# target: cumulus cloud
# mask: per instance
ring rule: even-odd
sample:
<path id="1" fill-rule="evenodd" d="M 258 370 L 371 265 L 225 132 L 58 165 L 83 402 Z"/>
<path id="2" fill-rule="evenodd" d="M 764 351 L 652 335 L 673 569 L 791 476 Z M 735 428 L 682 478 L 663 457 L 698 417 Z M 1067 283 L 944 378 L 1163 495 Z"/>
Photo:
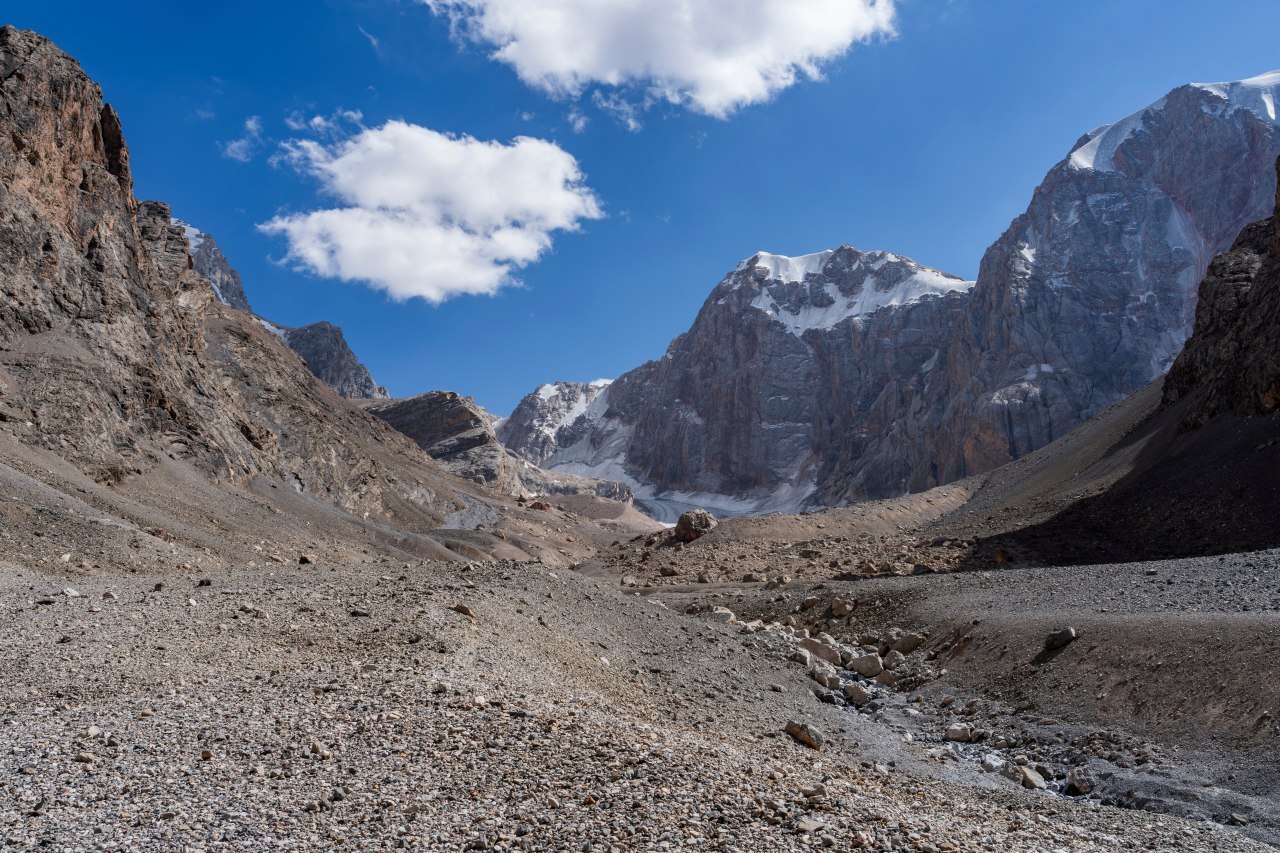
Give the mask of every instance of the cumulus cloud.
<path id="1" fill-rule="evenodd" d="M 803 78 L 819 79 L 823 64 L 844 55 L 854 43 L 894 34 L 895 0 L 574 0 L 421 0 L 435 13 L 448 18 L 458 36 L 492 48 L 492 57 L 511 66 L 525 83 L 555 96 L 577 97 L 589 86 L 638 87 L 649 97 L 688 106 L 699 112 L 722 118 L 743 107 L 766 101 Z"/>
<path id="2" fill-rule="evenodd" d="M 549 141 L 521 136 L 508 144 L 445 134 L 401 121 L 393 121 L 337 142 L 296 140 L 283 144 L 277 160 L 317 179 L 323 190 L 341 205 L 312 212 L 280 215 L 258 227 L 266 233 L 283 236 L 288 242 L 287 262 L 316 275 L 366 283 L 399 300 L 418 296 L 436 304 L 459 294 L 490 294 L 512 281 L 514 272 L 539 259 L 551 246 L 554 232 L 578 230 L 582 221 L 602 217 L 600 205 L 574 157 Z"/>
<path id="3" fill-rule="evenodd" d="M 244 132 L 241 137 L 221 145 L 223 157 L 247 164 L 253 158 L 263 143 L 263 128 L 261 118 L 257 116 L 251 116 L 245 122 L 243 128 Z"/>

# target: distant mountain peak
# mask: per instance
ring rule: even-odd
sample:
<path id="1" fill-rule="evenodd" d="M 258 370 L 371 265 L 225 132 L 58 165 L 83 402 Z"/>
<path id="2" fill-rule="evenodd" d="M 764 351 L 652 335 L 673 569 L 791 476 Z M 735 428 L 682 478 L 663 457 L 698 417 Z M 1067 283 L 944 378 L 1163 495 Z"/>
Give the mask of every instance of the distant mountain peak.
<path id="1" fill-rule="evenodd" d="M 843 322 L 868 316 L 883 308 L 909 304 L 928 297 L 970 290 L 974 283 L 891 252 L 881 251 L 863 252 L 846 244 L 836 249 L 792 257 L 761 251 L 739 264 L 723 283 L 726 293 L 752 287 L 756 292 L 749 306 L 763 312 L 799 337 L 811 329 L 828 330 Z"/>

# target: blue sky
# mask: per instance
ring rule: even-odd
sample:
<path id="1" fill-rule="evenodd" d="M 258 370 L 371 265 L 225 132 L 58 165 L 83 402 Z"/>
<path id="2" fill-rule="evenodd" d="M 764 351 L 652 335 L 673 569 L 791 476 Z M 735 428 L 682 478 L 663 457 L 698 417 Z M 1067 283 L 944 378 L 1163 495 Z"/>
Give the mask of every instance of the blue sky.
<path id="1" fill-rule="evenodd" d="M 613 377 L 663 352 L 670 339 L 686 329 L 711 288 L 740 260 L 760 249 L 795 255 L 842 244 L 891 250 L 965 277 L 974 277 L 982 252 L 1023 208 L 1044 173 L 1088 130 L 1131 113 L 1183 82 L 1241 79 L 1280 67 L 1280 5 L 1273 0 L 899 0 L 893 37 L 858 44 L 823 66 L 823 79 L 799 82 L 717 119 L 705 102 L 641 104 L 643 84 L 622 90 L 588 85 L 577 98 L 525 85 L 512 64 L 493 61 L 484 45 L 452 38 L 448 19 L 411 0 L 189 4 L 70 2 L 10 4 L 4 21 L 43 32 L 82 63 L 123 117 L 139 197 L 167 200 L 177 214 L 215 235 L 242 275 L 250 300 L 261 315 L 291 326 L 326 319 L 342 325 L 353 348 L 394 396 L 452 388 L 502 414 L 544 380 Z M 394 120 L 434 131 L 507 144 L 522 136 L 548 141 L 583 173 L 577 187 L 597 204 L 599 216 L 578 216 L 576 231 L 550 230 L 551 247 L 493 295 L 461 295 L 435 305 L 419 297 L 397 302 L 378 289 L 305 272 L 285 262 L 289 240 L 257 227 L 271 219 L 335 207 L 315 172 L 315 157 L 338 151 L 343 139 Z M 333 134 L 297 130 L 297 118 L 332 117 L 340 109 L 362 114 Z M 307 137 L 319 148 L 309 168 L 281 161 L 282 143 Z M 636 106 L 637 131 L 598 102 L 620 95 Z M 261 133 L 246 133 L 245 122 L 257 115 Z"/>

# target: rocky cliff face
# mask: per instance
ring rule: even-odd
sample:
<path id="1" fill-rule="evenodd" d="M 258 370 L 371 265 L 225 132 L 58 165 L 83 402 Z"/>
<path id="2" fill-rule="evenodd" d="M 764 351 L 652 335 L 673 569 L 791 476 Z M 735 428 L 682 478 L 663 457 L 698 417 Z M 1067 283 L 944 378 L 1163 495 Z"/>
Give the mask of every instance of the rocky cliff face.
<path id="1" fill-rule="evenodd" d="M 689 504 L 709 505 L 722 514 L 790 510 L 918 491 L 992 468 L 1045 445 L 1165 372 L 1190 332 L 1197 284 L 1215 253 L 1227 248 L 1244 225 L 1269 213 L 1273 186 L 1270 165 L 1280 151 L 1280 72 L 1237 83 L 1184 86 L 1131 117 L 1084 136 L 1036 189 L 1028 209 L 985 254 L 976 287 L 883 253 L 867 255 L 848 248 L 794 259 L 760 255 L 744 263 L 713 291 L 690 331 L 673 342 L 665 357 L 622 376 L 576 420 L 555 430 L 555 451 L 533 453 L 553 469 L 625 480 L 664 517 Z M 879 262 L 886 272 L 863 278 Z"/>
<path id="2" fill-rule="evenodd" d="M 212 236 L 179 219 L 174 219 L 173 223 L 181 227 L 188 241 L 195 272 L 208 280 L 212 286 L 216 297 L 225 304 L 242 311 L 252 313 L 239 272 L 232 268 L 228 260 Z"/>
<path id="3" fill-rule="evenodd" d="M 572 424 L 610 383 L 606 379 L 590 383 L 558 382 L 545 384 L 521 400 L 509 418 L 502 420 L 497 429 L 497 436 L 509 449 L 539 466 L 552 456 L 559 445 L 570 443 L 558 441 L 557 435 L 562 428 Z"/>
<path id="4" fill-rule="evenodd" d="M 353 399 L 388 399 L 386 389 L 376 384 L 369 371 L 350 348 L 340 327 L 324 321 L 297 328 L 285 327 L 260 318 L 260 322 L 302 357 L 313 374 L 342 397 Z M 189 243 L 195 272 L 209 281 L 218 300 L 232 308 L 252 314 L 239 272 L 232 268 L 213 236 L 180 219 L 174 219 L 173 224 L 181 227 Z"/>
<path id="5" fill-rule="evenodd" d="M 1182 86 L 1135 115 L 1085 136 L 1035 191 L 1030 207 L 985 254 L 971 302 L 918 405 L 922 416 L 909 420 L 911 489 L 918 490 L 992 468 L 1045 445 L 1164 373 L 1190 333 L 1198 285 L 1214 255 L 1228 248 L 1245 225 L 1269 214 L 1274 190 L 1272 165 L 1280 149 L 1280 130 L 1273 104 L 1280 98 L 1280 72 L 1240 83 Z M 827 503 L 880 493 L 865 465 L 895 448 L 877 444 L 865 460 L 849 460 L 848 471 L 824 484 L 819 498 Z"/>
<path id="6" fill-rule="evenodd" d="M 1225 412 L 1248 416 L 1272 415 L 1280 409 L 1280 194 L 1278 190 L 1275 216 L 1246 227 L 1230 251 L 1214 259 L 1201 286 L 1193 335 L 1164 382 L 1164 403 L 1170 407 L 1186 399 L 1189 409 L 1183 425 L 1194 428 Z"/>
<path id="7" fill-rule="evenodd" d="M 287 345 L 300 355 L 312 373 L 341 396 L 350 399 L 388 399 L 387 390 L 375 383 L 368 369 L 356 356 L 347 343 L 340 327 L 322 321 L 298 328 L 274 327 L 280 330 Z"/>
<path id="8" fill-rule="evenodd" d="M 504 494 L 526 496 L 584 494 L 626 502 L 632 498 L 630 490 L 622 484 L 545 471 L 504 447 L 493 429 L 498 419 L 468 398 L 451 391 L 434 391 L 413 397 L 365 404 L 368 410 L 414 441 L 434 459 L 455 474 Z"/>
<path id="9" fill-rule="evenodd" d="M 332 397 L 277 338 L 244 313 L 228 309 L 216 299 L 210 282 L 195 271 L 184 229 L 171 223 L 168 206 L 133 199 L 128 151 L 118 117 L 77 64 L 42 37 L 5 26 L 0 35 L 0 427 L 33 450 L 53 452 L 95 481 L 115 484 L 178 466 L 213 483 L 245 485 L 259 477 L 286 484 L 305 496 L 367 518 L 392 520 L 410 530 L 432 526 L 456 507 L 448 478 L 403 437 L 368 414 L 335 405 Z"/>
<path id="10" fill-rule="evenodd" d="M 555 431 L 556 451 L 544 462 L 554 470 L 629 482 L 642 506 L 661 519 L 672 521 L 691 506 L 707 506 L 722 515 L 792 509 L 806 501 L 834 459 L 834 449 L 891 427 L 902 398 L 928 373 L 972 283 L 885 252 L 866 253 L 848 247 L 793 259 L 762 253 L 740 264 L 715 288 L 688 333 L 674 341 L 664 357 L 624 376 L 598 395 L 575 421 Z M 520 406 L 537 406 L 536 392 Z"/>

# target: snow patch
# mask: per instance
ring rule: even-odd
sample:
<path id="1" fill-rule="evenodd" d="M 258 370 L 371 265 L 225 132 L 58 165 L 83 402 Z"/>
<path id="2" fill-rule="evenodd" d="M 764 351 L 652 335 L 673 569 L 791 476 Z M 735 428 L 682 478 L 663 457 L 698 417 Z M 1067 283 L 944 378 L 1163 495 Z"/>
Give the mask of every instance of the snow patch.
<path id="1" fill-rule="evenodd" d="M 874 278 L 868 277 L 860 291 L 852 296 L 845 296 L 834 283 L 824 284 L 824 291 L 831 301 L 828 305 L 804 305 L 796 309 L 780 307 L 766 287 L 750 304 L 768 315 L 798 336 L 811 329 L 828 330 L 848 319 L 868 316 L 883 308 L 914 303 L 927 296 L 938 296 L 951 292 L 967 292 L 976 282 L 962 280 L 926 267 L 919 267 L 913 274 L 886 290 L 876 289 Z"/>
<path id="2" fill-rule="evenodd" d="M 764 268 L 768 271 L 770 280 L 779 280 L 785 282 L 803 283 L 807 276 L 821 272 L 828 260 L 835 254 L 835 250 L 826 250 L 821 252 L 793 257 L 782 256 L 764 252 L 760 252 L 738 266 L 739 271 L 751 268 Z"/>
<path id="3" fill-rule="evenodd" d="M 253 318 L 268 331 L 276 336 L 287 345 L 286 330 L 260 317 Z"/>
<path id="4" fill-rule="evenodd" d="M 1265 121 L 1277 123 L 1276 101 L 1280 94 L 1280 70 L 1244 80 L 1233 82 L 1192 84 L 1197 88 L 1207 91 L 1225 100 L 1231 109 L 1246 109 Z"/>

